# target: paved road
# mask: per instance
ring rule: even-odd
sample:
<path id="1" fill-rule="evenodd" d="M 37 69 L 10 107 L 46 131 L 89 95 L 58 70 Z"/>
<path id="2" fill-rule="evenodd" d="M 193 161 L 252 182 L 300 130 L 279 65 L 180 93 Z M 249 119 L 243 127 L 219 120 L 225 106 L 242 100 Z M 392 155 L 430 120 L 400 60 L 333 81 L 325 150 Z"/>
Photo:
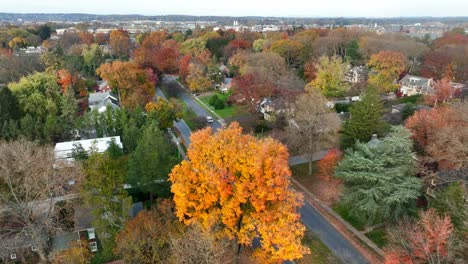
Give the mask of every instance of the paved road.
<path id="1" fill-rule="evenodd" d="M 301 218 L 302 222 L 316 235 L 317 235 L 324 244 L 338 257 L 345 263 L 360 264 L 367 264 L 368 262 L 351 243 L 338 232 L 311 204 L 305 201 L 303 206 L 300 208 Z M 191 94 L 186 92 L 181 95 L 181 99 L 199 116 L 206 117 L 208 114 L 205 109 L 196 102 Z M 308 162 L 303 156 L 296 156 L 289 159 L 290 166 Z M 318 152 L 314 156 L 314 160 L 319 160 L 325 155 L 327 150 Z M 216 121 L 212 123 L 212 127 L 215 131 L 222 126 Z M 176 81 L 175 77 L 167 76 L 162 81 Z M 158 95 L 161 94 L 164 98 L 164 94 L 158 89 Z M 190 135 L 190 129 L 188 129 L 188 135 Z M 186 133 L 181 131 L 182 135 Z M 284 262 L 288 264 L 293 262 Z"/>
<path id="2" fill-rule="evenodd" d="M 334 255 L 341 259 L 343 263 L 362 264 L 367 264 L 368 262 L 352 244 L 345 238 L 308 202 L 304 202 L 304 205 L 300 208 L 301 218 L 302 222 L 334 253 Z"/>
<path id="3" fill-rule="evenodd" d="M 172 76 L 165 75 L 162 79 L 163 82 L 175 82 L 181 87 L 184 92 L 180 93 L 180 98 L 185 102 L 190 109 L 194 111 L 197 116 L 201 117 L 206 119 L 207 116 L 212 116 L 212 115 L 196 102 L 192 94 L 189 93 L 186 88 L 181 85 L 176 79 L 176 77 Z M 214 122 L 210 125 L 215 132 L 223 126 L 217 120 L 213 118 Z"/>
<path id="4" fill-rule="evenodd" d="M 187 148 L 190 144 L 190 139 L 191 131 L 189 127 L 183 119 L 182 119 L 178 121 L 174 121 L 174 127 L 179 131 L 180 135 L 186 146 Z M 156 88 L 156 94 L 155 99 L 157 99 L 157 97 L 161 97 L 165 99 L 167 99 L 163 92 L 158 88 Z"/>

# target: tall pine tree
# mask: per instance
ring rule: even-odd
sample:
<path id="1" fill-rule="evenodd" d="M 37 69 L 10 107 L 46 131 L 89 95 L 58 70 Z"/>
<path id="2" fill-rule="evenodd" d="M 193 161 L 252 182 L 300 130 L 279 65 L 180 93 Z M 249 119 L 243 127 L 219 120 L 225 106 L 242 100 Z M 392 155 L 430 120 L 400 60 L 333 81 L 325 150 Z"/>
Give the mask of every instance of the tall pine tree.
<path id="1" fill-rule="evenodd" d="M 168 175 L 172 168 L 177 162 L 168 140 L 158 126 L 157 122 L 153 121 L 145 127 L 141 137 L 138 141 L 135 151 L 130 155 L 128 167 L 128 173 L 129 183 L 141 190 L 142 192 L 150 195 L 150 201 L 152 202 L 154 194 L 160 195 L 164 195 L 164 190 L 169 194 Z"/>
<path id="2" fill-rule="evenodd" d="M 373 134 L 383 135 L 388 128 L 388 125 L 382 120 L 383 110 L 383 104 L 378 93 L 373 88 L 369 88 L 362 97 L 362 100 L 353 104 L 350 109 L 350 119 L 344 123 L 341 141 L 341 148 L 346 149 L 355 145 L 357 141 L 364 142 L 368 142 L 371 138 Z"/>
<path id="3" fill-rule="evenodd" d="M 373 140 L 368 143 L 357 143 L 354 150 L 348 149 L 344 158 L 339 164 L 336 171 L 336 175 L 343 179 L 345 189 L 343 197 L 345 203 L 351 205 L 353 214 L 371 223 L 376 220 L 380 221 L 397 218 L 411 208 L 420 193 L 421 183 L 419 178 L 415 177 L 414 167 L 415 155 L 412 151 L 412 142 L 410 138 L 411 135 L 409 131 L 399 125 L 398 127 L 393 127 L 391 132 L 382 140 Z"/>

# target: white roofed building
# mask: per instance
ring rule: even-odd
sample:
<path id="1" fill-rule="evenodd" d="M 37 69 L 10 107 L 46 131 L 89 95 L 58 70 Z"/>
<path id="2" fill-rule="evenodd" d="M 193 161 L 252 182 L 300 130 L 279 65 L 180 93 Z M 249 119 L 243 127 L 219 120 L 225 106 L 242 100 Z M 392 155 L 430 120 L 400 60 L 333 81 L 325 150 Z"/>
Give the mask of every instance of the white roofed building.
<path id="1" fill-rule="evenodd" d="M 116 137 L 111 137 L 91 139 L 74 141 L 65 142 L 57 143 L 55 146 L 54 151 L 56 160 L 73 161 L 73 151 L 77 146 L 81 146 L 88 154 L 92 152 L 101 153 L 105 152 L 108 148 L 113 139 L 119 147 L 123 148 L 121 140 L 119 136 L 114 136 Z"/>

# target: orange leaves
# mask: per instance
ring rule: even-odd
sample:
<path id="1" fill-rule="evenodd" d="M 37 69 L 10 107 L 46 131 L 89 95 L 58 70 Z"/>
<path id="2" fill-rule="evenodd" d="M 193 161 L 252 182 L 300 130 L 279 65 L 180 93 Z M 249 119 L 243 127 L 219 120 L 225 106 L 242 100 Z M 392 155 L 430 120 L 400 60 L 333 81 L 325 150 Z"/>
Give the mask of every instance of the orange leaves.
<path id="1" fill-rule="evenodd" d="M 67 88 L 71 86 L 73 82 L 73 77 L 70 73 L 70 72 L 65 69 L 61 69 L 57 72 L 58 78 L 58 82 L 62 89 L 62 93 L 65 93 L 67 89 Z M 76 83 L 76 80 L 75 81 Z"/>
<path id="2" fill-rule="evenodd" d="M 327 152 L 327 153 L 318 163 L 319 175 L 326 180 L 330 180 L 334 173 L 339 160 L 341 160 L 343 153 L 338 149 L 332 149 Z"/>
<path id="3" fill-rule="evenodd" d="M 117 93 L 120 93 L 121 103 L 124 107 L 133 108 L 138 105 L 143 106 L 153 98 L 155 91 L 154 84 L 151 80 L 149 75 L 146 71 L 139 68 L 134 63 L 130 62 L 115 61 L 111 63 L 102 64 L 96 71 L 102 78 L 109 82 L 109 84 L 112 88 L 117 90 Z"/>
<path id="4" fill-rule="evenodd" d="M 113 30 L 110 34 L 109 40 L 109 44 L 112 48 L 113 54 L 120 57 L 125 57 L 129 55 L 130 51 L 131 42 L 130 41 L 130 37 L 128 31 L 123 30 L 119 29 L 120 30 Z"/>
<path id="5" fill-rule="evenodd" d="M 194 133 L 191 138 L 191 145 L 188 151 L 188 160 L 184 161 L 173 169 L 170 175 L 170 180 L 173 184 L 172 189 L 179 219 L 187 224 L 199 222 L 206 228 L 213 228 L 215 224 L 222 224 L 222 232 L 231 238 L 237 238 L 239 243 L 249 245 L 255 237 L 260 237 L 262 241 L 262 251 L 257 253 L 274 262 L 302 257 L 307 251 L 301 244 L 304 228 L 300 222 L 297 209 L 302 203 L 302 198 L 289 188 L 289 178 L 291 174 L 288 165 L 288 155 L 286 147 L 271 138 L 259 140 L 249 135 L 243 135 L 241 127 L 237 123 L 233 123 L 226 129 L 218 131 L 215 135 L 209 128 Z"/>

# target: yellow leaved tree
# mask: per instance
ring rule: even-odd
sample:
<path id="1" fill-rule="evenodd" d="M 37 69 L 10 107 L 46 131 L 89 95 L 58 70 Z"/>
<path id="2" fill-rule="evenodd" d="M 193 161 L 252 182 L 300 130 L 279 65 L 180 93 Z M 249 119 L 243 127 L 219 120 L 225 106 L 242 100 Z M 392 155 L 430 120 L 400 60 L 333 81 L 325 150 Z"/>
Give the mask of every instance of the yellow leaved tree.
<path id="1" fill-rule="evenodd" d="M 241 127 L 236 123 L 232 123 L 229 127 L 213 134 L 210 127 L 192 134 L 191 144 L 188 150 L 188 159 L 174 167 L 170 175 L 176 208 L 176 216 L 187 225 L 197 223 L 207 230 L 218 230 L 221 234 L 226 235 L 238 245 L 238 255 L 242 245 L 250 246 L 255 238 L 260 239 L 261 247 L 257 248 L 255 254 L 264 263 L 279 263 L 285 260 L 299 259 L 310 251 L 300 243 L 306 229 L 300 222 L 300 217 L 297 210 L 302 204 L 302 196 L 290 188 L 290 178 L 291 174 L 288 164 L 288 152 L 286 147 L 274 139 L 268 138 L 259 140 L 250 135 L 243 135 Z"/>

